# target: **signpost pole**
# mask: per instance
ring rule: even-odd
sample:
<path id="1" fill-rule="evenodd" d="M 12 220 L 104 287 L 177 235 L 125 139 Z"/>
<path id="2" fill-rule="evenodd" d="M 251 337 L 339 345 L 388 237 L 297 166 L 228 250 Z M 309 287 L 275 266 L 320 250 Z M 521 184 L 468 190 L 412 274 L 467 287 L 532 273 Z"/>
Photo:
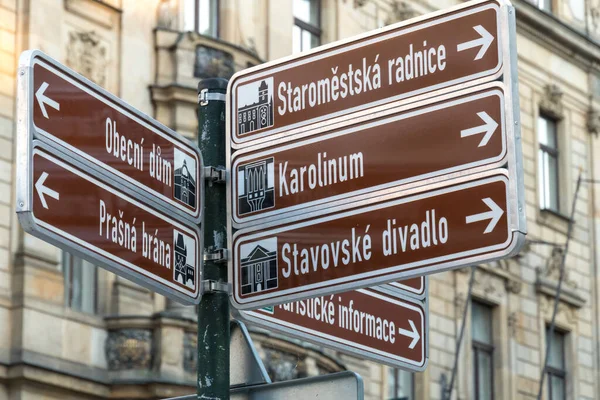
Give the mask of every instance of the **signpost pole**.
<path id="1" fill-rule="evenodd" d="M 198 375 L 197 390 L 198 398 L 229 399 L 230 381 L 230 329 L 229 296 L 227 288 L 226 247 L 226 189 L 220 176 L 225 166 L 225 104 L 227 80 L 214 78 L 202 80 L 198 87 L 198 119 L 199 123 L 198 140 L 199 148 L 204 156 L 205 164 L 213 167 L 207 167 L 205 172 L 206 182 L 204 224 L 206 224 L 204 242 L 205 265 L 203 283 L 205 290 L 198 309 L 198 362 L 197 367 Z"/>

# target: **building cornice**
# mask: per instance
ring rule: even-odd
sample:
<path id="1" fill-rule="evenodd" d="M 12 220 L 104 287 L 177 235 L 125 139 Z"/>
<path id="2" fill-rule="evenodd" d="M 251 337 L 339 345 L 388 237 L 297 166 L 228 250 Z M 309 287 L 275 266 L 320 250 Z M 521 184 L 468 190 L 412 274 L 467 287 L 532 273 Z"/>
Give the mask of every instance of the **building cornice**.
<path id="1" fill-rule="evenodd" d="M 589 70 L 593 70 L 600 73 L 600 42 L 588 36 L 586 32 L 578 30 L 562 21 L 555 16 L 539 9 L 525 0 L 514 0 L 513 4 L 517 12 L 517 29 L 520 33 L 533 38 L 537 41 L 553 51 L 562 55 L 579 64 L 584 68 Z"/>

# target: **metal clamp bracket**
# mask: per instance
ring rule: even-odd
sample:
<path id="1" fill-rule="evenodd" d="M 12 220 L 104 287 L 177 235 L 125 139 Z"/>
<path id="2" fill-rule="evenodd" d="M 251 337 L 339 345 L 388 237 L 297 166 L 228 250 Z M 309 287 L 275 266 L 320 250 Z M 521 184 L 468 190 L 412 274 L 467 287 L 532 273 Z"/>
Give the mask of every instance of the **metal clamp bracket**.
<path id="1" fill-rule="evenodd" d="M 206 166 L 202 168 L 204 168 L 204 172 L 205 180 L 208 180 L 215 183 L 221 183 L 225 182 L 226 178 L 226 171 L 224 168 L 220 168 L 211 166 Z"/>
<path id="2" fill-rule="evenodd" d="M 208 103 L 208 101 L 214 101 L 212 100 L 221 101 L 226 101 L 226 95 L 222 93 L 213 93 L 212 91 L 210 94 L 206 88 L 200 91 L 198 95 L 198 102 L 200 106 L 206 106 Z"/>
<path id="3" fill-rule="evenodd" d="M 223 248 L 222 248 L 207 252 L 204 253 L 204 258 L 203 256 L 204 261 L 210 261 L 216 263 L 224 263 L 228 261 L 228 253 L 227 249 Z"/>
<path id="4" fill-rule="evenodd" d="M 202 280 L 201 282 L 202 288 L 204 293 L 213 293 L 218 292 L 227 293 L 227 294 L 231 293 L 231 284 L 227 282 L 222 282 L 211 280 Z"/>

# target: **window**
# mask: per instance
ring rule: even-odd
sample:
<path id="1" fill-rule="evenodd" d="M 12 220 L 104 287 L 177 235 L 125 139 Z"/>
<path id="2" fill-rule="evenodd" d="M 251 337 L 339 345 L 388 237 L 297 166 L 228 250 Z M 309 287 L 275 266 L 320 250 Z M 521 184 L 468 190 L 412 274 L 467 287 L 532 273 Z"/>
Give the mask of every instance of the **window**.
<path id="1" fill-rule="evenodd" d="M 321 34 L 320 23 L 320 0 L 293 0 L 294 27 L 293 28 L 293 52 L 296 53 L 309 50 L 320 45 L 320 38 Z"/>
<path id="2" fill-rule="evenodd" d="M 547 12 L 552 13 L 552 0 L 534 0 L 534 4 L 536 4 L 539 9 Z"/>
<path id="3" fill-rule="evenodd" d="M 472 348 L 474 372 L 474 391 L 476 400 L 493 400 L 493 337 L 492 308 L 477 302 L 472 302 Z"/>
<path id="4" fill-rule="evenodd" d="M 551 336 L 548 328 L 546 334 L 546 340 L 550 340 L 548 352 L 549 351 L 548 363 L 547 368 L 548 400 L 564 400 L 566 397 L 566 372 L 564 348 L 565 334 L 555 330 Z"/>
<path id="5" fill-rule="evenodd" d="M 413 399 L 413 374 L 407 371 L 392 368 L 388 368 L 388 391 L 387 396 L 389 400 L 409 400 Z"/>
<path id="6" fill-rule="evenodd" d="M 540 197 L 540 208 L 559 212 L 558 181 L 558 153 L 557 122 L 554 120 L 541 115 L 538 118 L 538 139 L 539 143 L 538 166 L 538 174 Z"/>
<path id="7" fill-rule="evenodd" d="M 184 3 L 184 31 L 195 31 L 203 35 L 214 37 L 218 37 L 219 2 L 218 0 L 186 0 Z"/>
<path id="8" fill-rule="evenodd" d="M 66 306 L 75 310 L 87 313 L 96 313 L 97 276 L 97 267 L 90 263 L 78 257 L 72 255 L 63 251 L 62 260 L 63 273 L 65 282 L 65 296 Z"/>

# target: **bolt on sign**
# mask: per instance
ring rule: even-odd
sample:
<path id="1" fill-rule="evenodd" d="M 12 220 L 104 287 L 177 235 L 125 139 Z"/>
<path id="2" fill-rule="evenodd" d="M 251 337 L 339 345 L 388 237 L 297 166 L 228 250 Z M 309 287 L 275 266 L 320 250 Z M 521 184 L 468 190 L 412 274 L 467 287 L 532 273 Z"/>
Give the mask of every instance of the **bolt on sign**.
<path id="1" fill-rule="evenodd" d="M 170 129 L 125 103 L 98 86 L 39 51 L 25 52 L 22 58 L 23 66 L 28 68 L 27 90 L 33 93 L 30 117 L 36 137 L 54 144 L 86 160 L 89 165 L 112 178 L 133 186 L 151 200 L 157 199 L 170 205 L 174 212 L 197 223 L 201 221 L 203 184 L 201 178 L 202 157 L 197 147 Z"/>
<path id="2" fill-rule="evenodd" d="M 335 349 L 358 357 L 395 367 L 415 371 L 424 371 L 428 357 L 428 335 L 427 306 L 418 301 L 405 299 L 387 291 L 382 287 L 371 288 L 317 297 L 279 305 L 266 307 L 251 311 L 238 311 L 239 318 L 248 323 L 260 326 L 266 329 Z"/>
<path id="3" fill-rule="evenodd" d="M 491 0 L 473 2 L 445 11 L 433 13 L 366 34 L 318 48 L 313 51 L 275 61 L 242 71 L 233 76 L 229 84 L 230 101 L 228 105 L 230 118 L 228 124 L 232 147 L 239 148 L 246 144 L 264 142 L 317 122 L 330 122 L 334 118 L 397 100 L 405 100 L 459 84 L 466 86 L 497 79 L 504 69 L 501 11 L 505 3 Z"/>
<path id="4" fill-rule="evenodd" d="M 201 227 L 203 200 L 202 159 L 198 149 L 184 138 L 39 51 L 27 51 L 21 54 L 18 79 L 17 172 L 17 215 L 25 231 L 183 304 L 197 304 L 201 299 L 202 255 L 198 252 L 202 247 Z"/>

